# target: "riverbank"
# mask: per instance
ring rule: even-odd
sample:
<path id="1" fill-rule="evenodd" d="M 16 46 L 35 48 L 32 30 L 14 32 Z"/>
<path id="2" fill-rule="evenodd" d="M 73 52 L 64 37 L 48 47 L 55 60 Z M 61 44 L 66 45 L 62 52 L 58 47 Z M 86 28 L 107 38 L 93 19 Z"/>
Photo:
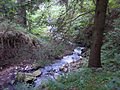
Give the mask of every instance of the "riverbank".
<path id="1" fill-rule="evenodd" d="M 42 66 L 38 64 L 36 67 L 37 62 L 35 63 L 34 64 L 35 60 L 29 59 L 25 59 L 25 60 L 21 60 L 21 63 L 20 64 L 16 64 L 15 66 L 15 64 L 10 66 L 9 67 L 4 69 L 1 71 L 0 72 L 0 88 L 4 87 L 2 86 L 12 88 L 11 86 L 14 82 L 16 80 L 14 80 L 18 73 L 19 72 L 23 72 L 31 70 L 36 70 Z M 56 60 L 62 58 L 64 56 L 72 54 L 72 49 L 68 49 L 68 47 L 63 51 L 61 52 L 63 52 L 60 56 L 58 53 L 58 56 L 55 56 Z M 48 63 L 52 63 L 55 62 L 55 58 L 54 60 L 49 60 L 51 61 L 53 61 Z M 44 68 L 45 63 L 43 66 Z M 25 61 L 26 63 L 23 62 Z M 46 64 L 48 64 L 47 62 Z M 11 88 L 10 90 L 12 90 Z"/>

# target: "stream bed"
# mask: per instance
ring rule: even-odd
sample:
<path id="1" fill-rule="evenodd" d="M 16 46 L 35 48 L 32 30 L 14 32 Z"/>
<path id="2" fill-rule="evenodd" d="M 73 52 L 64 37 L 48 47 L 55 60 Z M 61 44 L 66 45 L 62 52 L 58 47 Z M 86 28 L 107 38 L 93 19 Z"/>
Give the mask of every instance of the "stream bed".
<path id="1" fill-rule="evenodd" d="M 84 49 L 84 47 L 78 47 L 76 48 L 75 48 L 72 54 L 73 55 L 64 56 L 62 59 L 58 60 L 53 64 L 51 64 L 42 68 L 39 68 L 39 69 L 42 73 L 40 77 L 36 77 L 38 78 L 33 82 L 35 83 L 35 87 L 37 87 L 42 84 L 43 81 L 47 81 L 48 79 L 49 78 L 54 79 L 58 77 L 56 76 L 60 76 L 63 75 L 66 71 L 67 73 L 67 69 L 63 72 L 59 69 L 65 66 L 65 65 L 71 63 L 71 62 L 75 62 L 81 59 L 82 57 L 81 58 L 82 49 Z"/>
<path id="2" fill-rule="evenodd" d="M 42 68 L 40 68 L 34 71 L 33 70 L 22 72 L 21 70 L 20 73 L 24 76 L 20 77 L 25 80 L 24 77 L 25 79 L 24 75 L 26 74 L 31 77 L 32 76 L 32 77 L 33 78 L 36 78 L 34 79 L 35 80 L 31 79 L 35 87 L 36 88 L 39 86 L 44 84 L 50 79 L 56 80 L 58 77 L 59 75 L 59 77 L 65 74 L 66 73 L 70 72 L 71 71 L 67 68 L 72 65 L 74 66 L 72 67 L 78 67 L 74 69 L 80 68 L 79 65 L 80 67 L 79 63 L 80 64 L 83 58 L 82 55 L 82 50 L 86 48 L 82 47 L 77 47 L 77 49 L 76 47 L 71 55 L 64 56 L 63 58 L 62 58 L 55 61 L 55 63 L 45 66 Z M 3 86 L 3 88 L 7 88 L 7 90 L 15 90 L 17 89 L 18 75 L 16 75 L 15 79 L 14 77 L 15 80 L 14 81 L 16 81 L 16 84 L 15 82 L 13 83 L 8 83 L 7 85 Z M 36 74 L 37 76 L 33 76 L 31 75 Z M 0 90 L 4 90 L 5 89 L 0 89 Z M 39 74 L 37 73 L 41 73 L 39 75 L 37 75 Z M 35 72 L 38 71 L 39 71 L 39 72 Z M 13 80 L 12 78 L 12 82 Z M 29 83 L 28 81 L 27 83 Z M 16 80 L 17 79 L 17 81 Z"/>

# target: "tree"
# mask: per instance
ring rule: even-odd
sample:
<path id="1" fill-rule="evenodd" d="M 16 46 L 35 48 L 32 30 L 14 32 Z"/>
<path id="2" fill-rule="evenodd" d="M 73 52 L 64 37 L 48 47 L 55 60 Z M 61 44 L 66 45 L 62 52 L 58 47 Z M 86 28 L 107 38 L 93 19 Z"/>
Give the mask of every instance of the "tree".
<path id="1" fill-rule="evenodd" d="M 101 57 L 100 59 L 101 54 L 101 50 L 102 42 L 103 34 L 105 23 L 106 12 L 107 8 L 108 0 L 97 0 L 96 3 L 95 17 L 94 22 L 94 30 L 92 38 L 92 42 L 90 54 L 89 62 L 88 67 L 92 67 L 97 68 L 102 67 L 101 64 Z"/>
<path id="2" fill-rule="evenodd" d="M 26 7 L 23 5 L 21 4 L 26 1 L 25 0 L 17 0 L 17 1 L 20 6 L 18 12 L 18 23 L 24 27 L 26 26 Z"/>

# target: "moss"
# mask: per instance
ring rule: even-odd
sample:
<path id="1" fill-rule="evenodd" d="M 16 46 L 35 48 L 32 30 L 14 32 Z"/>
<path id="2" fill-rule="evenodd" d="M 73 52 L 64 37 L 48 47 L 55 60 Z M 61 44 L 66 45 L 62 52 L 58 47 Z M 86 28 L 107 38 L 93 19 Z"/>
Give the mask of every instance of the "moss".
<path id="1" fill-rule="evenodd" d="M 18 72 L 17 76 L 17 80 L 18 82 L 22 82 L 23 80 L 23 76 L 21 72 Z"/>

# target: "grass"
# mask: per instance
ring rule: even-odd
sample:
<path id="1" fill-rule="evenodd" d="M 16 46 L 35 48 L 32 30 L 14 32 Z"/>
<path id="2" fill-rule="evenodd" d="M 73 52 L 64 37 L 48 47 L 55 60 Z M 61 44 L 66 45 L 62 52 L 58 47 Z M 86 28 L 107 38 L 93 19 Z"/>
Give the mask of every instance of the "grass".
<path id="1" fill-rule="evenodd" d="M 120 76 L 118 72 L 113 72 L 115 73 L 108 71 L 101 69 L 103 68 L 99 69 L 93 69 L 83 68 L 85 69 L 80 69 L 76 71 L 72 72 L 67 75 L 63 76 L 57 80 L 56 81 L 52 81 L 48 82 L 45 86 L 47 90 L 98 90 L 96 89 L 101 90 L 119 90 L 120 88 Z M 40 88 L 37 90 L 41 90 L 41 86 Z"/>
<path id="2" fill-rule="evenodd" d="M 48 90 L 120 90 L 120 59 L 119 61 L 120 57 L 119 51 L 120 49 L 119 44 L 120 46 L 119 38 L 120 32 L 120 28 L 118 23 L 120 22 L 118 19 L 115 23 L 115 28 L 117 28 L 113 31 L 106 33 L 105 37 L 108 42 L 104 43 L 102 50 L 101 56 L 102 66 L 104 67 L 96 69 L 88 68 L 85 67 L 69 73 L 70 74 L 65 74 L 65 75 L 59 78 L 55 81 L 50 80 L 47 84 L 44 85 L 45 89 Z M 41 90 L 42 85 L 37 89 L 40 90 Z"/>

